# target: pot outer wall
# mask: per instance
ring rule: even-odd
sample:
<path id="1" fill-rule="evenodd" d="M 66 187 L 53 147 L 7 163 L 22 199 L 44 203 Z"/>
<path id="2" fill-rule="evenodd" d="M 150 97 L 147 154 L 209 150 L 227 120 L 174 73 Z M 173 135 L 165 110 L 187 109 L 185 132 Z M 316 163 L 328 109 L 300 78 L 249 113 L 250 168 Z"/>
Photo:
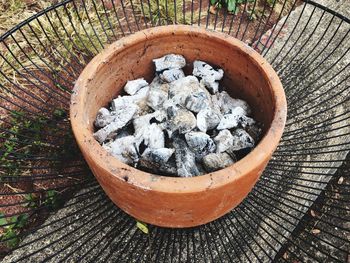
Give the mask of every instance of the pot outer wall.
<path id="1" fill-rule="evenodd" d="M 83 71 L 76 83 L 71 102 L 71 117 L 72 127 L 79 146 L 90 168 L 108 196 L 118 207 L 139 220 L 159 226 L 170 227 L 189 227 L 204 224 L 222 216 L 239 204 L 251 190 L 266 166 L 281 137 L 286 119 L 286 101 L 282 86 L 277 75 L 269 64 L 256 52 L 238 40 L 223 34 L 189 26 L 164 26 L 138 32 L 112 44 L 93 59 Z M 191 178 L 174 178 L 150 174 L 136 169 L 120 162 L 101 147 L 92 137 L 94 119 L 99 108 L 106 105 L 121 92 L 127 80 L 144 77 L 150 82 L 154 76 L 154 68 L 152 60 L 170 53 L 183 54 L 188 64 L 185 69 L 188 75 L 192 70 L 193 61 L 199 59 L 224 69 L 225 77 L 221 84 L 231 96 L 244 99 L 252 106 L 254 118 L 263 123 L 264 137 L 255 149 L 243 159 L 231 166 L 216 172 Z"/>

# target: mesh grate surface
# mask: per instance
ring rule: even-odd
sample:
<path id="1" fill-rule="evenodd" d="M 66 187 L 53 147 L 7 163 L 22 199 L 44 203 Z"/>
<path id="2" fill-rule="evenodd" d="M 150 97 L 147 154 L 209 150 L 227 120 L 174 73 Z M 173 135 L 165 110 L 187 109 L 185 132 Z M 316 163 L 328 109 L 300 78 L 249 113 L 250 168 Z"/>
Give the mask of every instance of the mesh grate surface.
<path id="1" fill-rule="evenodd" d="M 145 1 L 84 1 L 78 0 L 59 3 L 35 15 L 0 37 L 0 151 L 1 155 L 0 220 L 2 237 L 0 246 L 5 262 L 190 262 L 268 262 L 272 261 L 305 262 L 345 262 L 349 260 L 350 242 L 349 174 L 350 126 L 349 80 L 350 46 L 350 4 L 346 0 L 332 3 L 330 9 L 324 6 L 329 1 L 271 1 L 271 8 L 265 1 L 242 4 L 240 13 L 232 15 L 222 10 L 210 13 L 207 1 Z M 109 43 L 142 29 L 174 23 L 197 26 L 226 33 L 243 41 L 259 52 L 272 64 L 282 81 L 288 101 L 288 119 L 282 141 L 257 185 L 241 205 L 225 216 L 204 226 L 188 229 L 167 229 L 149 226 L 150 234 L 143 234 L 135 225 L 135 220 L 113 205 L 96 182 L 76 147 L 71 133 L 68 113 L 70 94 L 75 81 L 86 64 Z M 260 16 L 249 21 L 249 8 L 260 9 Z M 12 225 L 16 236 L 3 236 Z M 24 216 L 26 221 L 23 227 L 18 223 Z M 10 240 L 21 243 L 9 246 Z"/>

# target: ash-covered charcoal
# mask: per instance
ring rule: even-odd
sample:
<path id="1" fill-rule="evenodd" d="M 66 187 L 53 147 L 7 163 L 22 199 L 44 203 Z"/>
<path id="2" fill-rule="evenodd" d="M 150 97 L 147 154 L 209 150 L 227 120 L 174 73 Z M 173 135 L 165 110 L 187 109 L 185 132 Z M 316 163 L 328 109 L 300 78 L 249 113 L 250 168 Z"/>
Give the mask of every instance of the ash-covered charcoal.
<path id="1" fill-rule="evenodd" d="M 177 112 L 181 107 L 180 105 L 176 104 L 170 99 L 166 101 L 165 101 L 163 105 L 163 107 L 165 111 L 166 112 L 169 119 L 173 118 L 175 117 Z"/>
<path id="2" fill-rule="evenodd" d="M 199 161 L 205 156 L 210 153 L 215 152 L 216 148 L 216 146 L 214 142 L 210 137 L 210 136 L 203 132 L 196 132 L 192 131 L 188 133 L 185 136 L 186 141 L 191 150 L 195 153 L 196 157 L 196 160 Z"/>
<path id="3" fill-rule="evenodd" d="M 235 99 L 230 96 L 226 91 L 221 91 L 223 92 L 218 93 L 216 98 L 219 105 L 222 113 L 225 114 L 233 113 L 232 112 L 236 107 L 240 107 L 243 109 L 245 113 L 243 114 L 247 116 L 251 114 L 251 110 L 248 104 L 244 101 L 240 99 Z"/>
<path id="4" fill-rule="evenodd" d="M 139 79 L 132 80 L 127 82 L 124 88 L 124 91 L 130 95 L 133 95 L 142 88 L 148 85 L 147 81 L 143 78 L 139 78 Z"/>
<path id="5" fill-rule="evenodd" d="M 224 72 L 222 69 L 216 70 L 211 66 L 205 62 L 197 60 L 193 62 L 193 75 L 199 77 L 208 81 L 214 81 L 221 80 L 223 77 Z"/>
<path id="6" fill-rule="evenodd" d="M 132 123 L 130 123 L 126 126 L 125 126 L 117 132 L 117 136 L 116 134 L 115 139 L 124 138 L 122 137 L 131 136 L 134 134 L 134 129 Z"/>
<path id="7" fill-rule="evenodd" d="M 154 110 L 158 110 L 163 108 L 163 103 L 167 100 L 168 96 L 169 84 L 165 83 L 158 84 L 160 85 L 154 85 L 150 86 L 149 95 L 148 93 L 147 101 L 147 105 L 153 109 Z"/>
<path id="8" fill-rule="evenodd" d="M 198 113 L 199 111 L 208 107 L 209 101 L 205 94 L 203 93 L 192 93 L 186 98 L 185 103 L 185 107 L 189 110 L 193 112 Z"/>
<path id="9" fill-rule="evenodd" d="M 183 177 L 191 177 L 195 176 L 200 175 L 200 171 L 198 169 L 196 165 L 195 158 L 195 153 L 191 151 L 186 142 L 182 139 L 178 137 L 174 137 L 173 143 L 175 148 L 175 155 L 177 168 L 177 172 L 178 176 Z"/>
<path id="10" fill-rule="evenodd" d="M 173 103 L 174 105 L 178 105 L 185 106 L 185 104 L 187 97 L 191 95 L 194 91 L 198 91 L 200 89 L 200 85 L 198 80 L 196 77 L 192 76 L 187 76 L 185 77 L 177 80 L 171 83 L 170 82 L 169 93 L 169 98 Z"/>
<path id="11" fill-rule="evenodd" d="M 180 55 L 170 54 L 154 60 L 156 70 L 155 77 L 149 85 L 143 78 L 128 81 L 123 89 L 128 95 L 118 97 L 111 102 L 111 108 L 101 108 L 98 112 L 94 123 L 96 130 L 94 136 L 106 150 L 121 161 L 147 172 L 169 176 L 192 177 L 222 169 L 236 162 L 250 152 L 261 137 L 261 130 L 259 124 L 250 116 L 251 110 L 248 104 L 243 100 L 231 98 L 227 92 L 220 92 L 219 82 L 223 77 L 223 69 L 217 69 L 202 61 L 194 61 L 193 75 L 185 76 L 183 69 L 187 61 Z"/>
<path id="12" fill-rule="evenodd" d="M 105 144 L 102 145 L 103 149 L 104 148 L 114 156 L 124 163 L 134 165 L 139 161 L 139 156 L 137 152 L 135 142 L 136 142 L 134 136 L 127 136 L 115 140 L 115 141 Z"/>
<path id="13" fill-rule="evenodd" d="M 139 163 L 139 168 L 148 172 L 164 175 L 169 176 L 177 176 L 177 168 L 175 162 L 171 162 L 163 164 L 156 163 L 149 160 L 145 159 L 141 157 Z"/>
<path id="14" fill-rule="evenodd" d="M 177 168 L 175 162 L 169 160 L 173 155 L 175 151 L 174 149 L 164 148 L 157 149 L 153 149 L 147 148 L 143 153 L 141 156 L 139 164 L 141 169 L 142 168 L 146 168 L 146 170 L 155 171 L 166 174 L 167 175 L 177 175 Z"/>
<path id="15" fill-rule="evenodd" d="M 231 148 L 232 148 L 234 142 L 234 138 L 230 131 L 228 130 L 221 130 L 218 135 L 214 138 L 214 142 L 216 143 L 217 149 L 216 151 L 219 153 L 225 152 L 226 151 Z"/>
<path id="16" fill-rule="evenodd" d="M 175 117 L 170 120 L 169 122 L 168 129 L 172 132 L 178 131 L 180 134 L 184 134 L 189 132 L 195 128 L 196 126 L 196 118 L 193 113 L 185 109 L 180 109 L 175 113 Z"/>
<path id="17" fill-rule="evenodd" d="M 224 72 L 222 69 L 216 70 L 213 67 L 206 63 L 202 61 L 196 60 L 198 61 L 194 61 L 193 66 L 194 64 L 193 71 L 193 75 L 201 78 L 201 83 L 210 91 L 214 94 L 214 93 L 218 92 L 219 88 L 219 84 L 217 81 L 222 79 L 223 77 Z"/>
<path id="18" fill-rule="evenodd" d="M 210 81 L 206 79 L 201 79 L 200 82 L 201 86 L 202 85 L 212 93 L 214 94 L 218 92 L 219 90 L 219 83 L 215 81 Z"/>
<path id="19" fill-rule="evenodd" d="M 210 102 L 211 104 L 210 98 L 206 92 L 202 89 L 200 88 L 196 88 L 186 97 L 185 102 L 185 107 L 189 110 L 193 112 L 197 113 L 201 110 L 210 107 Z"/>
<path id="20" fill-rule="evenodd" d="M 130 104 L 135 104 L 139 107 L 138 114 L 139 115 L 147 114 L 149 112 L 149 108 L 146 101 L 148 96 L 149 90 L 149 86 L 146 86 L 142 88 L 132 96 L 119 96 L 111 102 L 111 110 L 113 111 L 117 111 L 117 109 L 121 108 L 126 107 Z"/>
<path id="21" fill-rule="evenodd" d="M 217 147 L 217 151 L 218 153 L 225 152 L 233 152 L 238 151 L 242 149 L 249 148 L 253 148 L 255 144 L 254 140 L 244 129 L 238 128 L 231 133 L 229 130 L 222 130 L 214 139 L 215 144 L 216 142 Z"/>
<path id="22" fill-rule="evenodd" d="M 169 83 L 174 81 L 185 77 L 185 75 L 182 69 L 176 69 L 176 68 L 174 69 L 164 70 L 159 76 L 161 80 L 165 81 L 165 82 Z"/>
<path id="23" fill-rule="evenodd" d="M 241 128 L 234 130 L 232 134 L 233 138 L 233 143 L 232 148 L 235 152 L 236 151 L 247 148 L 253 148 L 255 144 L 254 139 L 243 129 L 239 129 Z"/>
<path id="24" fill-rule="evenodd" d="M 217 112 L 221 113 L 221 111 L 220 102 L 218 97 L 217 94 L 213 94 L 215 95 L 211 95 L 212 107 L 213 110 Z"/>
<path id="25" fill-rule="evenodd" d="M 168 161 L 175 151 L 174 149 L 166 148 L 161 148 L 155 149 L 147 148 L 143 153 L 141 156 L 143 158 L 148 160 L 149 161 L 161 164 L 168 162 Z"/>
<path id="26" fill-rule="evenodd" d="M 229 154 L 225 153 L 211 153 L 203 157 L 203 165 L 206 171 L 209 172 L 213 172 L 227 167 L 235 163 L 234 162 L 234 161 Z"/>
<path id="27" fill-rule="evenodd" d="M 248 125 L 245 127 L 244 128 L 248 134 L 252 137 L 255 142 L 259 141 L 261 137 L 262 131 L 262 129 L 260 128 L 258 123 L 255 123 L 251 125 Z"/>
<path id="28" fill-rule="evenodd" d="M 134 129 L 136 133 L 140 133 L 139 132 L 142 128 L 150 125 L 152 120 L 153 119 L 160 123 L 164 122 L 166 119 L 166 113 L 163 111 L 156 111 L 152 113 L 151 113 L 141 116 L 134 118 L 133 121 Z"/>
<path id="29" fill-rule="evenodd" d="M 242 107 L 235 107 L 231 112 L 231 113 L 224 115 L 219 124 L 217 127 L 218 130 L 229 129 L 233 128 L 238 127 L 238 125 L 242 123 L 246 120 L 245 112 Z"/>
<path id="30" fill-rule="evenodd" d="M 207 130 L 210 130 L 216 128 L 220 122 L 223 116 L 222 116 L 220 112 L 216 111 L 211 108 L 207 108 L 200 110 L 197 115 L 197 126 L 199 130 L 203 132 L 207 132 Z"/>
<path id="31" fill-rule="evenodd" d="M 114 137 L 116 135 L 117 131 L 121 129 L 129 123 L 139 109 L 140 108 L 136 105 L 134 104 L 130 104 L 124 108 L 117 108 L 114 112 L 114 120 L 109 124 L 101 129 L 97 131 L 93 134 L 94 137 L 98 142 L 103 143 L 106 139 L 110 139 Z"/>
<path id="32" fill-rule="evenodd" d="M 141 143 L 142 143 L 152 149 L 164 148 L 165 145 L 164 134 L 161 127 L 157 124 L 153 123 L 151 124 L 143 127 L 139 130 L 135 132 L 135 137 L 136 137 L 135 141 L 137 149 L 139 150 L 139 147 Z"/>
<path id="33" fill-rule="evenodd" d="M 149 85 L 150 88 L 157 88 L 163 84 L 164 84 L 164 81 L 159 77 L 160 76 L 156 74 L 156 75 L 152 81 Z"/>
<path id="34" fill-rule="evenodd" d="M 159 72 L 168 69 L 180 69 L 186 66 L 186 62 L 185 58 L 181 55 L 173 54 L 169 54 L 160 58 L 154 59 L 153 58 L 154 65 L 155 63 L 156 71 Z"/>
<path id="35" fill-rule="evenodd" d="M 94 123 L 96 127 L 100 128 L 104 127 L 109 124 L 114 120 L 114 116 L 112 116 L 109 110 L 103 107 L 98 112 Z"/>

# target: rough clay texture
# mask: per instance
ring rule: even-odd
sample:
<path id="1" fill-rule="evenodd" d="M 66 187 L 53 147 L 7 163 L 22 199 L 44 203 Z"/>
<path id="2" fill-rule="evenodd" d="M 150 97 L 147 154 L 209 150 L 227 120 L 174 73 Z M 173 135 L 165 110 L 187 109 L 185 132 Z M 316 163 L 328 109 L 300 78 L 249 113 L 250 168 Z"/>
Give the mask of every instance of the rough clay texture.
<path id="1" fill-rule="evenodd" d="M 259 261 L 271 261 L 294 228 L 321 190 L 305 193 L 299 191 L 307 182 L 301 179 L 308 179 L 326 183 L 339 165 L 335 164 L 333 169 L 326 169 L 313 165 L 313 169 L 305 167 L 309 162 L 344 158 L 347 152 L 327 153 L 320 154 L 320 150 L 308 150 L 308 148 L 317 147 L 330 150 L 341 149 L 341 146 L 324 148 L 339 143 L 349 141 L 349 137 L 331 138 L 335 133 L 331 131 L 320 138 L 316 133 L 327 129 L 332 130 L 338 126 L 345 125 L 344 121 L 337 124 L 331 124 L 330 120 L 341 120 L 333 118 L 349 108 L 349 103 L 345 103 L 313 118 L 309 118 L 313 111 L 319 111 L 319 107 L 308 110 L 321 102 L 335 104 L 342 102 L 342 97 L 338 96 L 330 100 L 332 93 L 344 89 L 345 82 L 327 91 L 343 79 L 344 73 L 331 78 L 349 63 L 350 59 L 348 55 L 337 61 L 346 51 L 346 45 L 340 45 L 333 56 L 326 58 L 329 53 L 349 30 L 349 26 L 343 23 L 337 34 L 324 52 L 313 62 L 311 67 L 302 68 L 302 58 L 312 51 L 327 26 L 332 16 L 325 14 L 319 26 L 301 52 L 286 69 L 279 73 L 285 86 L 288 101 L 294 100 L 299 92 L 306 92 L 300 87 L 306 87 L 310 91 L 319 90 L 306 99 L 303 95 L 294 105 L 290 105 L 289 118 L 284 139 L 270 164 L 282 159 L 285 166 L 271 168 L 266 171 L 265 176 L 270 178 L 269 182 L 263 177 L 245 203 L 250 206 L 242 206 L 223 218 L 217 223 L 194 229 L 189 239 L 194 241 L 188 249 L 183 245 L 187 242 L 186 235 L 180 235 L 180 231 L 169 231 L 161 238 L 159 231 L 151 236 L 153 248 L 149 249 L 148 236 L 136 229 L 133 221 L 120 212 L 116 212 L 114 207 L 99 190 L 97 196 L 79 197 L 85 190 L 76 194 L 75 198 L 68 203 L 72 204 L 46 220 L 45 224 L 53 223 L 52 227 L 44 227 L 22 241 L 23 245 L 37 238 L 42 238 L 40 242 L 36 242 L 18 249 L 5 258 L 3 262 L 12 262 L 32 253 L 34 254 L 26 258 L 24 262 L 38 262 L 59 251 L 66 245 L 73 243 L 68 249 L 52 258 L 50 262 L 56 262 L 75 249 L 74 256 L 69 255 L 70 262 L 74 261 L 86 253 L 99 255 L 95 262 L 109 262 L 104 259 L 109 255 L 109 261 L 128 262 L 150 262 L 146 255 L 151 250 L 150 254 L 155 258 L 159 249 L 158 259 L 163 262 L 185 262 L 188 256 L 195 262 L 220 262 Z M 308 38 L 319 19 L 321 14 L 320 10 L 315 11 L 306 31 L 302 34 L 297 44 L 295 42 L 311 14 L 313 7 L 307 4 L 298 27 L 287 45 L 283 46 L 304 7 L 297 8 L 288 19 L 284 37 L 277 39 L 266 57 L 270 62 L 284 47 L 274 64 L 276 70 L 281 70 L 299 50 Z M 318 1 L 338 11 L 349 17 L 350 4 L 347 0 L 337 1 Z M 318 45 L 314 53 L 322 51 L 331 35 L 330 32 Z M 328 30 L 334 32 L 339 24 L 339 20 L 335 19 Z M 91 232 L 82 238 L 82 235 L 103 221 L 96 232 Z M 101 207 L 99 211 L 90 212 L 91 206 L 95 202 Z M 325 184 L 309 182 L 308 185 L 321 189 Z M 304 127 L 304 133 L 292 136 L 293 131 Z M 75 235 L 63 236 L 66 230 L 76 230 Z M 60 220 L 78 209 L 82 211 L 64 220 Z M 95 241 L 84 246 L 83 242 L 90 237 Z M 302 186 L 294 185 L 292 190 L 289 186 L 292 180 Z M 270 210 L 279 203 L 280 212 L 276 207 L 273 215 Z M 296 139 L 300 140 L 299 146 L 290 144 Z M 277 190 L 272 194 L 266 186 L 270 186 Z M 317 66 L 322 59 L 328 59 L 327 63 Z M 132 260 L 124 258 L 133 251 Z M 325 72 L 332 63 L 336 63 L 329 72 Z M 63 226 L 63 230 L 51 233 L 55 229 Z M 348 36 L 343 42 L 348 44 L 350 40 Z M 284 197 L 289 198 L 290 202 L 284 200 L 278 201 Z M 225 249 L 238 252 L 225 253 Z M 282 55 L 293 47 L 287 56 Z M 136 242 L 128 243 L 133 236 Z M 107 240 L 112 241 L 112 245 L 106 245 Z M 109 204 L 104 212 L 105 201 Z M 318 88 L 329 79 L 328 84 Z M 86 257 L 81 262 L 93 259 Z M 49 245 L 49 249 L 38 250 Z M 281 20 L 278 25 L 282 25 L 285 20 Z M 278 185 L 273 184 L 274 180 L 278 181 Z M 308 101 L 314 99 L 314 101 L 304 105 Z M 260 214 L 254 214 L 258 211 L 264 211 Z M 257 220 L 251 222 L 251 216 Z M 275 193 L 282 193 L 280 198 Z M 288 216 L 283 211 L 296 217 Z M 60 237 L 64 239 L 55 243 Z M 299 201 L 300 207 L 294 203 Z M 114 217 L 108 216 L 114 212 Z M 318 142 L 311 142 L 316 138 Z M 296 156 L 301 152 L 305 154 Z M 302 199 L 307 197 L 310 201 Z M 333 162 L 327 162 L 328 166 Z M 296 68 L 296 72 L 291 74 Z"/>

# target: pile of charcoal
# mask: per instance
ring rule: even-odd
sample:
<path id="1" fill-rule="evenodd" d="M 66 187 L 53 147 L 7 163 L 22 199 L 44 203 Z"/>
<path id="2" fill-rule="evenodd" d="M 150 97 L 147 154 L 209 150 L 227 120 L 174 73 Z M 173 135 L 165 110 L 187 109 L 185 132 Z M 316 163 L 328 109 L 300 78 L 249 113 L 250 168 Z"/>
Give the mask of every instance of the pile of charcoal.
<path id="1" fill-rule="evenodd" d="M 185 59 L 182 55 L 170 54 L 154 60 L 156 75 L 150 84 L 142 78 L 128 81 L 124 87 L 125 95 L 119 96 L 111 102 L 110 109 L 102 108 L 98 111 L 95 123 L 96 131 L 93 136 L 106 150 L 121 161 L 142 170 L 156 174 L 171 176 L 189 177 L 196 176 L 215 171 L 231 165 L 246 155 L 255 145 L 261 134 L 261 130 L 255 120 L 250 117 L 251 109 L 245 101 L 233 98 L 219 86 L 219 81 L 224 77 L 223 69 L 216 69 L 202 61 L 194 61 L 192 75 L 185 76 L 183 69 L 186 65 Z"/>

